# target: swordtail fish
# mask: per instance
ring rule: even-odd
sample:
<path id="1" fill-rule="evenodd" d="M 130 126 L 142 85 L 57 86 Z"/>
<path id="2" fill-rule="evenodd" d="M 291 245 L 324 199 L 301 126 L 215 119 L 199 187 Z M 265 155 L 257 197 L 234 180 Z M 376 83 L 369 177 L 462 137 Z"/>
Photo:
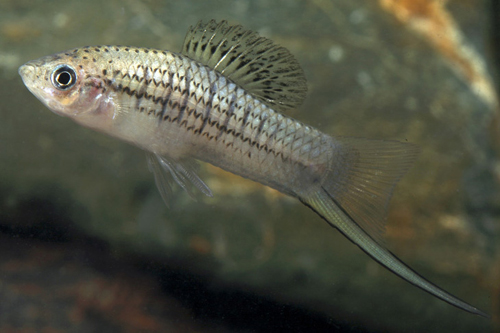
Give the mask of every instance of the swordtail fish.
<path id="1" fill-rule="evenodd" d="M 383 238 L 387 206 L 395 185 L 412 165 L 419 153 L 416 145 L 394 141 L 331 136 L 288 116 L 284 112 L 301 104 L 307 93 L 306 79 L 301 67 L 288 50 L 261 36 L 240 26 L 231 26 L 225 21 L 205 23 L 201 22 L 189 29 L 180 53 L 144 48 L 108 45 L 77 48 L 31 61 L 20 67 L 19 72 L 27 88 L 54 113 L 68 117 L 82 125 L 105 133 L 135 145 L 147 152 L 147 159 L 162 198 L 168 203 L 174 181 L 192 195 L 198 190 L 211 197 L 212 192 L 196 173 L 193 161 L 199 160 L 268 186 L 301 201 L 380 264 L 407 281 L 446 302 L 468 312 L 482 316 L 486 314 L 428 281 L 405 264 L 386 248 Z"/>

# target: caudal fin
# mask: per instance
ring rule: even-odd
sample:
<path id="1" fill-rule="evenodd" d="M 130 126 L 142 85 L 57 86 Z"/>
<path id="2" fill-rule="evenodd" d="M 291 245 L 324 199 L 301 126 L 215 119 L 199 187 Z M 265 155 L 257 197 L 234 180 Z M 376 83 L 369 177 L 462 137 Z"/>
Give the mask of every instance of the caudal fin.
<path id="1" fill-rule="evenodd" d="M 411 144 L 392 141 L 384 141 L 350 138 L 335 138 L 335 147 L 341 150 L 341 161 L 332 163 L 335 166 L 342 166 L 341 170 L 329 170 L 318 190 L 299 199 L 304 203 L 379 263 L 402 278 L 429 293 L 456 307 L 477 315 L 488 317 L 485 313 L 441 289 L 421 276 L 401 261 L 385 247 L 383 237 L 385 226 L 387 207 L 395 185 L 411 166 L 418 155 L 418 148 Z"/>

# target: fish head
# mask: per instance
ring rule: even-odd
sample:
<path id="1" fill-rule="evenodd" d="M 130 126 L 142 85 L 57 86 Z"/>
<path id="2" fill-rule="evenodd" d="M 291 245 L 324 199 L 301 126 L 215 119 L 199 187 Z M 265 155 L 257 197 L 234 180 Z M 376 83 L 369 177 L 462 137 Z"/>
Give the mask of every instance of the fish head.
<path id="1" fill-rule="evenodd" d="M 19 73 L 26 87 L 44 104 L 52 111 L 59 115 L 69 117 L 78 122 L 91 127 L 96 127 L 94 123 L 103 123 L 103 116 L 110 118 L 114 117 L 112 105 L 112 94 L 106 90 L 102 73 L 103 70 L 91 55 L 83 56 L 80 48 L 44 57 L 28 62 L 19 68 Z"/>

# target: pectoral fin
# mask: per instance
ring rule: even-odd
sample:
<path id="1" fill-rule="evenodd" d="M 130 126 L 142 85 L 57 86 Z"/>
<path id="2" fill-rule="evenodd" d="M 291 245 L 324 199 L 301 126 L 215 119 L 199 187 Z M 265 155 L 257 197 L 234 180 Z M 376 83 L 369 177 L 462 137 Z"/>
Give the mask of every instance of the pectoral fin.
<path id="1" fill-rule="evenodd" d="M 184 159 L 180 161 L 175 160 L 166 156 L 161 156 L 157 154 L 146 152 L 149 169 L 154 175 L 156 184 L 163 200 L 168 206 L 172 196 L 172 183 L 174 181 L 186 191 L 192 198 L 196 197 L 195 192 L 198 190 L 207 196 L 212 197 L 212 193 L 210 189 L 196 173 L 195 169 L 196 165 L 196 162 L 190 159 Z"/>

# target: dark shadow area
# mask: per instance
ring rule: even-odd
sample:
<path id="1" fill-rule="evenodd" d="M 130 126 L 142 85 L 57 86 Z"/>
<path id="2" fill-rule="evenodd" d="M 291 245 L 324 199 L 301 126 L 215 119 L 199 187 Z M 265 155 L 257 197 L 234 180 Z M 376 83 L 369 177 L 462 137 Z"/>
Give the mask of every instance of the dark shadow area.
<path id="1" fill-rule="evenodd" d="M 192 331 L 203 332 L 222 331 L 241 332 L 369 332 L 344 322 L 336 322 L 325 315 L 292 305 L 281 303 L 224 285 L 208 276 L 189 271 L 188 260 L 151 258 L 134 254 L 118 255 L 103 241 L 89 236 L 74 227 L 68 207 L 75 207 L 70 197 L 60 189 L 53 188 L 42 194 L 17 199 L 8 205 L 7 191 L 0 191 L 0 202 L 4 203 L 0 218 L 0 236 L 1 240 L 0 272 L 5 287 L 2 298 L 0 327 L 11 328 L 22 322 L 22 327 L 71 329 L 75 327 L 109 332 L 120 331 L 134 325 L 160 331 L 169 327 L 164 321 L 173 320 L 178 328 L 172 331 Z M 37 317 L 22 317 L 28 308 L 45 314 L 43 320 Z M 10 301 L 8 293 L 14 289 L 22 296 Z M 66 310 L 52 316 L 46 314 L 58 311 L 63 304 Z M 99 290 L 94 295 L 86 289 L 90 285 Z M 118 296 L 110 299 L 110 290 L 114 290 Z M 132 308 L 134 315 L 127 314 Z M 130 299 L 141 299 L 134 303 Z"/>
<path id="2" fill-rule="evenodd" d="M 77 209 L 75 202 L 67 192 L 60 188 L 49 185 L 40 185 L 29 194 L 24 194 L 16 193 L 13 189 L 8 188 L 0 190 L 0 232 L 20 238 L 31 238 L 43 241 L 56 242 L 67 242 L 72 240 L 75 235 L 75 230 L 71 213 L 77 211 L 82 217 L 86 217 L 82 209 Z"/>
<path id="3" fill-rule="evenodd" d="M 366 330 L 353 327 L 347 323 L 335 322 L 334 318 L 329 318 L 325 315 L 311 311 L 301 307 L 277 302 L 251 293 L 247 293 L 230 286 L 218 285 L 214 288 L 217 283 L 206 277 L 194 274 L 178 269 L 169 269 L 167 265 L 156 264 L 147 266 L 147 271 L 158 277 L 166 294 L 174 297 L 191 310 L 196 319 L 225 326 L 236 331 L 265 332 L 369 332 Z"/>

